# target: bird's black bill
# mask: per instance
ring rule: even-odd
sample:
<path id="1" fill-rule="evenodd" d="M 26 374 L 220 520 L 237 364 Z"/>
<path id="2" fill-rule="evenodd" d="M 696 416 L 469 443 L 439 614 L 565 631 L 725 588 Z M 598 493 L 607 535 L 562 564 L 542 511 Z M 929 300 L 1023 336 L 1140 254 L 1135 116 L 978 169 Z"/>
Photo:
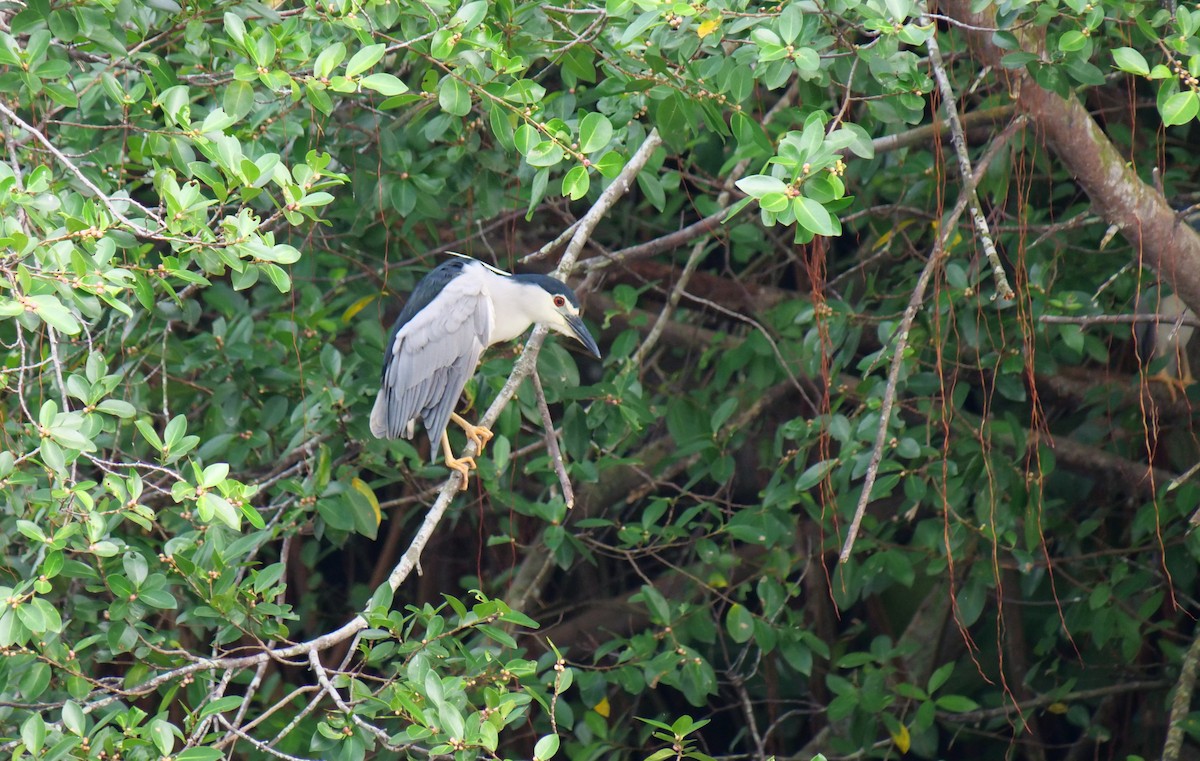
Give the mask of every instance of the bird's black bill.
<path id="1" fill-rule="evenodd" d="M 574 335 L 585 347 L 589 352 L 598 359 L 602 357 L 597 344 L 579 316 L 575 315 L 568 315 L 566 319 Z"/>

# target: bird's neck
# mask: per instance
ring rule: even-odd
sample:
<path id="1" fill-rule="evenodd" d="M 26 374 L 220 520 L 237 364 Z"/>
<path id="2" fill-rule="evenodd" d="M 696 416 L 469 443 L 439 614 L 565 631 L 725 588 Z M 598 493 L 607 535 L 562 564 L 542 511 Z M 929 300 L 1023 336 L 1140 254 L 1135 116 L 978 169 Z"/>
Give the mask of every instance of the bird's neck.
<path id="1" fill-rule="evenodd" d="M 520 308 L 529 305 L 531 296 L 528 286 L 515 278 L 489 273 L 488 288 L 495 311 L 492 330 L 489 338 L 488 345 L 509 341 L 525 333 L 533 324 L 526 310 Z"/>

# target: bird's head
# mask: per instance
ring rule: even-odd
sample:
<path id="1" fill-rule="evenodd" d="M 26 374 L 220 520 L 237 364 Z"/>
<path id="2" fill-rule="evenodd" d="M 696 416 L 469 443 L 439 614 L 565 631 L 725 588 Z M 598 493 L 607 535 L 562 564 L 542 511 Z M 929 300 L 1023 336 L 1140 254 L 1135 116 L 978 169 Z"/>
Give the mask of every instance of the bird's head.
<path id="1" fill-rule="evenodd" d="M 598 346 L 579 315 L 579 304 L 577 296 L 571 288 L 561 281 L 547 275 L 524 274 L 512 276 L 524 286 L 523 291 L 528 294 L 528 302 L 522 306 L 528 311 L 534 322 L 544 324 L 556 332 L 577 339 L 596 359 L 601 356 Z"/>

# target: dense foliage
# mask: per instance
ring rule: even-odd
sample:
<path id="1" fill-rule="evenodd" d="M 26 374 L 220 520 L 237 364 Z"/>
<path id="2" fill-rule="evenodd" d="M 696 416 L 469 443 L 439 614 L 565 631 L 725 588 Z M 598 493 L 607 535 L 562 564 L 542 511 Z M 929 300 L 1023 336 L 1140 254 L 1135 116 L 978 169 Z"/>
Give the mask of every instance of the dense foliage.
<path id="1" fill-rule="evenodd" d="M 1189 392 L 1148 378 L 1176 364 L 1133 336 L 1173 291 L 1200 308 L 1200 241 L 1173 211 L 1200 197 L 1191 129 L 1200 107 L 1200 11 L 1133 0 L 974 3 L 861 0 L 532 2 L 31 0 L 0 3 L 0 655 L 0 749 L 17 759 L 685 758 L 940 757 L 1006 758 L 1173 757 L 1200 733 L 1190 702 L 1200 648 L 1193 643 L 1199 542 L 1189 530 L 1200 500 L 1190 469 L 1200 455 Z M 367 430 L 388 325 L 416 280 L 451 249 L 506 267 L 570 270 L 606 357 L 594 363 L 555 339 L 492 351 L 461 405 L 497 432 L 463 493 L 418 440 L 379 442 Z M 536 383 L 522 380 L 535 362 L 557 438 L 549 443 Z"/>

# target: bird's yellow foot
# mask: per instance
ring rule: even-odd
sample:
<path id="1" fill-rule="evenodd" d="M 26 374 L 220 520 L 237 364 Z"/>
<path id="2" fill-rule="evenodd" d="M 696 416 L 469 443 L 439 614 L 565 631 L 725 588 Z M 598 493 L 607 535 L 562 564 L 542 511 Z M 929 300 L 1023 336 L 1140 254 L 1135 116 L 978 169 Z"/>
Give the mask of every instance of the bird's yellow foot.
<path id="1" fill-rule="evenodd" d="M 470 469 L 475 469 L 476 465 L 473 458 L 467 457 L 462 458 L 447 458 L 446 463 L 447 467 L 458 472 L 462 475 L 462 480 L 460 490 L 464 491 L 468 489 L 469 476 Z"/>
<path id="2" fill-rule="evenodd" d="M 451 419 L 463 429 L 466 437 L 476 445 L 476 453 L 481 454 L 485 446 L 494 435 L 488 428 L 481 426 L 476 426 L 470 423 L 456 413 L 451 413 Z"/>
<path id="3" fill-rule="evenodd" d="M 1177 377 L 1165 372 L 1160 372 L 1146 378 L 1147 382 L 1153 382 L 1160 383 L 1164 385 L 1173 404 L 1181 396 L 1186 399 L 1188 387 L 1194 383 L 1195 379 L 1189 374 L 1183 377 Z"/>
<path id="4" fill-rule="evenodd" d="M 469 479 L 469 471 L 477 467 L 473 457 L 455 457 L 450 445 L 448 437 L 444 430 L 441 436 L 444 456 L 447 467 L 458 472 L 462 475 L 462 481 L 460 486 L 460 490 L 467 490 Z"/>

